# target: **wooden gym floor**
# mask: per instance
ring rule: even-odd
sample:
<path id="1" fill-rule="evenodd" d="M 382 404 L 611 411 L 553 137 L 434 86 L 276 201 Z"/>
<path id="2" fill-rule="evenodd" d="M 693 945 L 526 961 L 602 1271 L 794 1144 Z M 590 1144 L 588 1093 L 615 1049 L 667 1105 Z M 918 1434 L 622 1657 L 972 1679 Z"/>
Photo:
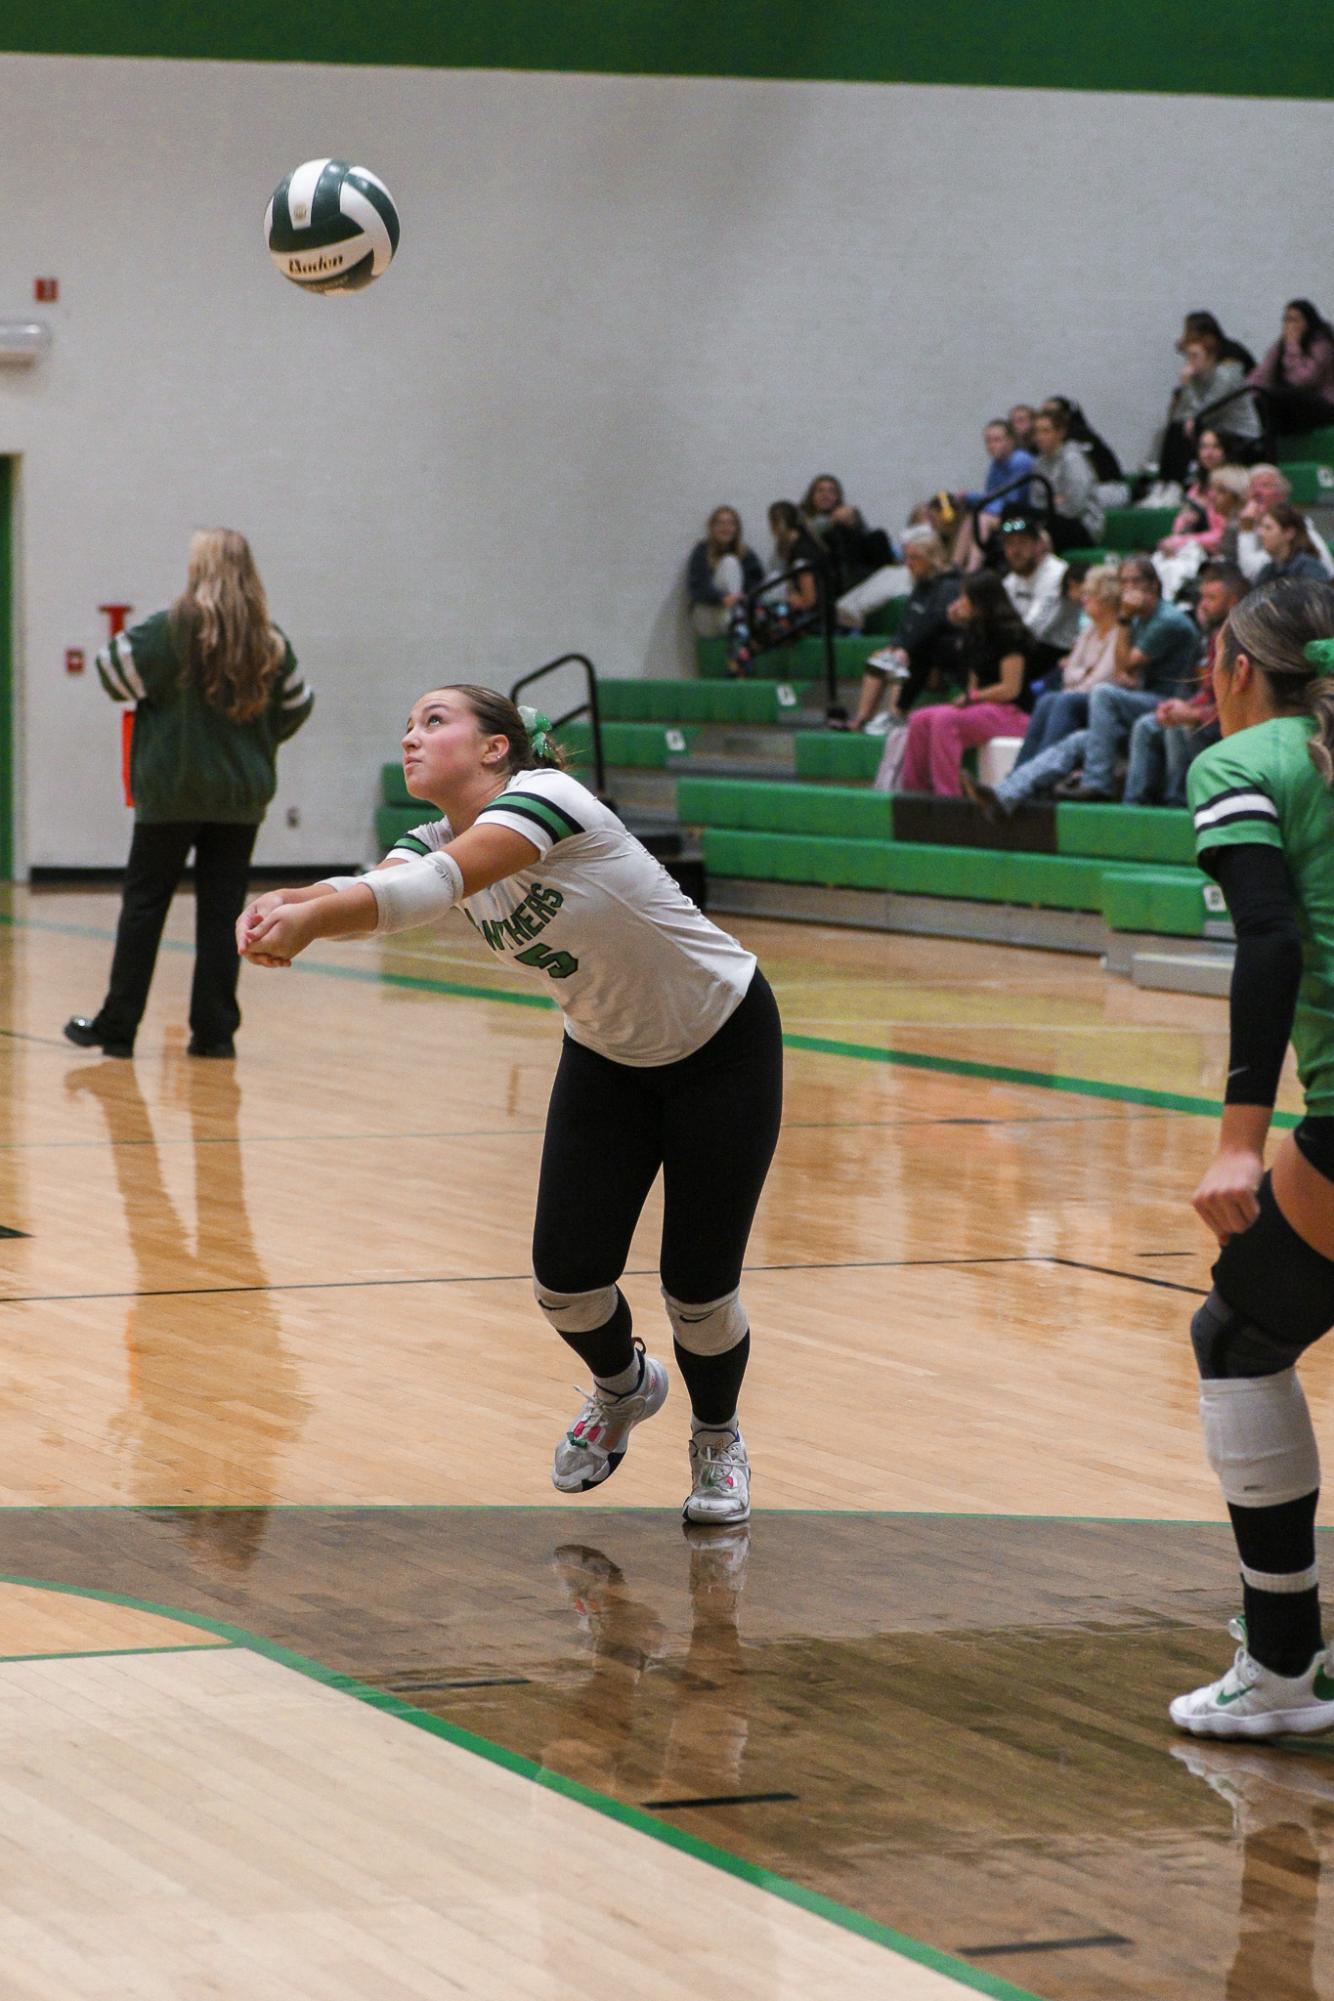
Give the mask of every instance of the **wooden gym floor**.
<path id="1" fill-rule="evenodd" d="M 60 1021 L 100 999 L 116 902 L 107 894 L 0 891 L 0 1688 L 3 1996 L 566 1997 L 596 1983 L 639 1997 L 1042 1997 L 1042 2001 L 1310 2001 L 1333 1990 L 1334 1917 L 1319 1884 L 1334 1825 L 1334 1752 L 1317 1743 L 1262 1751 L 1182 1742 L 1165 1722 L 1168 1697 L 1223 1667 L 1237 1584 L 1221 1507 L 1199 1447 L 1187 1325 L 1210 1261 L 1187 1197 L 1208 1150 L 1226 1046 L 1223 1004 L 1136 991 L 1083 959 L 756 923 L 742 927 L 778 991 L 789 1039 L 788 1116 L 744 1282 L 756 1340 L 744 1409 L 757 1501 L 750 1533 L 687 1537 L 678 1521 L 686 1458 L 680 1389 L 594 1506 L 553 1495 L 546 1467 L 579 1372 L 532 1307 L 526 1245 L 557 1022 L 463 934 L 450 950 L 328 946 L 288 974 L 245 974 L 242 1054 L 234 1066 L 185 1058 L 191 904 L 179 902 L 134 1064 L 96 1060 L 61 1041 Z M 625 1288 L 650 1344 L 664 1345 L 650 1206 Z M 1334 1361 L 1317 1351 L 1304 1372 L 1320 1424 Z"/>

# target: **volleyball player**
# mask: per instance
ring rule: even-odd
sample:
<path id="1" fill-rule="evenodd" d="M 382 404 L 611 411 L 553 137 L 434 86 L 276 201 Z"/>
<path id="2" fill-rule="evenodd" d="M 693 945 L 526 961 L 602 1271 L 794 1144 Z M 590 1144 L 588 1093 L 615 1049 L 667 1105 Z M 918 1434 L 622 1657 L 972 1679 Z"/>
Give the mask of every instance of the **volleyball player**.
<path id="1" fill-rule="evenodd" d="M 1224 738 L 1194 761 L 1187 778 L 1200 863 L 1221 885 L 1238 939 L 1231 991 L 1231 1051 L 1219 1147 L 1193 1201 L 1221 1245 L 1209 1296 L 1192 1321 L 1206 1448 L 1226 1498 L 1240 1557 L 1245 1619 L 1232 1628 L 1242 1643 L 1223 1678 L 1172 1701 L 1169 1714 L 1179 1727 L 1199 1736 L 1256 1737 L 1334 1730 L 1334 1667 L 1322 1637 L 1314 1531 L 1320 1472 L 1317 1445 L 1295 1363 L 1334 1323 L 1334 793 L 1334 589 L 1322 583 L 1286 579 L 1260 587 L 1232 610 L 1217 649 L 1212 679 Z M 1295 1047 L 1306 1114 L 1265 1171 L 1263 1153 L 1289 1037 Z"/>
<path id="2" fill-rule="evenodd" d="M 781 1029 L 774 997 L 752 954 L 706 919 L 609 809 L 563 770 L 542 721 L 481 686 L 453 685 L 426 694 L 414 707 L 402 742 L 407 789 L 446 816 L 400 839 L 377 870 L 262 896 L 239 919 L 238 947 L 257 964 L 286 964 L 317 937 L 387 934 L 439 923 L 457 904 L 487 946 L 539 982 L 562 1007 L 565 1031 L 545 1132 L 533 1248 L 536 1300 L 549 1322 L 592 1371 L 593 1387 L 555 1452 L 552 1481 L 563 1493 L 595 1489 L 621 1464 L 633 1426 L 659 1411 L 668 1393 L 667 1369 L 633 1335 L 630 1309 L 618 1286 L 636 1223 L 660 1167 L 665 1179 L 660 1274 L 678 1365 L 691 1401 L 690 1490 L 683 1512 L 692 1523 L 733 1524 L 749 1517 L 749 1465 L 736 1411 L 750 1340 L 738 1286 L 750 1227 L 776 1142 L 781 1115 Z"/>

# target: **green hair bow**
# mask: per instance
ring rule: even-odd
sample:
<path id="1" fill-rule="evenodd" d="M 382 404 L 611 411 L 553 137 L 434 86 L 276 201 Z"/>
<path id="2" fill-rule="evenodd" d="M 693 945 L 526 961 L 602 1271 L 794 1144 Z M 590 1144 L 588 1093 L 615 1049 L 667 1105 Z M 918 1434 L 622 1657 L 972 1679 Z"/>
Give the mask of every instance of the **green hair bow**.
<path id="1" fill-rule="evenodd" d="M 534 753 L 539 757 L 548 755 L 552 747 L 551 738 L 552 723 L 548 717 L 532 707 L 520 705 L 519 714 L 527 730 Z"/>
<path id="2" fill-rule="evenodd" d="M 1305 659 L 1320 670 L 1323 674 L 1334 675 L 1334 638 L 1324 638 L 1308 642 L 1303 649 Z"/>

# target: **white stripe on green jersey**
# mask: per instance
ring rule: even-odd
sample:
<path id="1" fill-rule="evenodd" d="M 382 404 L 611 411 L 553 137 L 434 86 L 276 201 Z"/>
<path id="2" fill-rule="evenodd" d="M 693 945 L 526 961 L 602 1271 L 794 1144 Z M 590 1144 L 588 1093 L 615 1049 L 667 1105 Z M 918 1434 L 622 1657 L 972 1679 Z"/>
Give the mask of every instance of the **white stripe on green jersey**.
<path id="1" fill-rule="evenodd" d="M 1334 797 L 1311 763 L 1308 748 L 1314 725 L 1306 716 L 1284 716 L 1238 730 L 1203 752 L 1189 767 L 1188 790 L 1200 866 L 1211 873 L 1213 860 L 1226 847 L 1262 844 L 1282 851 L 1292 880 L 1303 949 L 1303 971 L 1293 1029 L 1293 1043 L 1308 1110 L 1320 1116 L 1334 1115 Z"/>
<path id="2" fill-rule="evenodd" d="M 752 954 L 707 919 L 608 807 L 566 773 L 545 769 L 518 773 L 479 816 L 477 824 L 506 825 L 532 844 L 537 858 L 514 875 L 463 900 L 459 906 L 487 945 L 541 983 L 561 1008 L 571 1038 L 616 1062 L 642 1068 L 678 1061 L 704 1045 L 728 1020 L 750 985 L 756 962 Z M 390 852 L 417 857 L 443 848 L 454 838 L 446 820 L 421 825 L 396 841 Z"/>

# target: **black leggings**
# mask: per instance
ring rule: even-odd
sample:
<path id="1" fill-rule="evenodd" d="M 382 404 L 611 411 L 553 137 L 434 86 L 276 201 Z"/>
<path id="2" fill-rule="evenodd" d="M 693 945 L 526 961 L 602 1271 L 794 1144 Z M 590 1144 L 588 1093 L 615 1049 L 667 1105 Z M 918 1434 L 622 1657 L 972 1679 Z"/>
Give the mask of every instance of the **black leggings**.
<path id="1" fill-rule="evenodd" d="M 723 1027 L 698 1051 L 677 1063 L 645 1068 L 614 1063 L 566 1037 L 550 1099 L 533 1239 L 533 1267 L 540 1284 L 555 1292 L 580 1293 L 614 1285 L 624 1271 L 634 1230 L 658 1171 L 663 1170 L 665 1199 L 660 1268 L 664 1290 L 682 1303 L 701 1304 L 723 1297 L 738 1286 L 750 1229 L 778 1137 L 782 1105 L 781 1023 L 773 993 L 757 967 L 746 996 Z"/>

